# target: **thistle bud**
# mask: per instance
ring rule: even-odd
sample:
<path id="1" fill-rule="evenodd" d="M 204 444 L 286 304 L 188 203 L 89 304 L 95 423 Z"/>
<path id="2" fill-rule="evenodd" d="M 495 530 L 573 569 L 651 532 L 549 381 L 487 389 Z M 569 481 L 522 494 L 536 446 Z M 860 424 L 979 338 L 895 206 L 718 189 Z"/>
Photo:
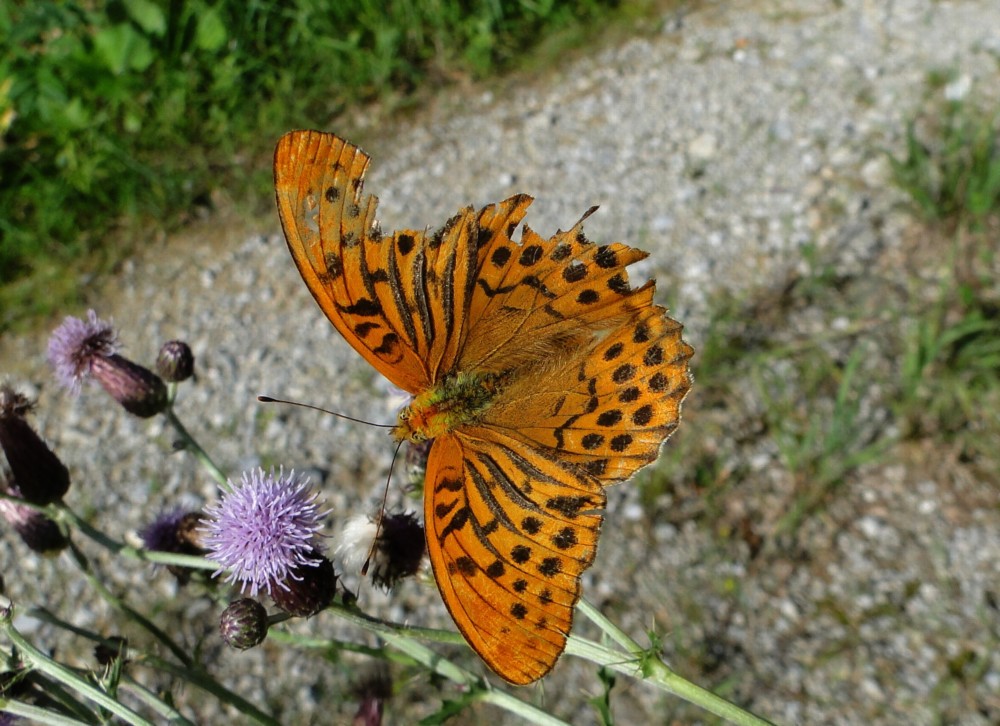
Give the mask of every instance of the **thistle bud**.
<path id="1" fill-rule="evenodd" d="M 94 649 L 94 655 L 99 664 L 106 667 L 112 665 L 115 660 L 120 660 L 125 661 L 128 650 L 128 642 L 127 638 L 119 636 L 111 636 L 103 642 L 96 645 Z"/>
<path id="2" fill-rule="evenodd" d="M 268 630 L 268 621 L 266 609 L 256 600 L 245 598 L 233 602 L 222 613 L 220 619 L 220 632 L 226 643 L 232 647 L 241 650 L 251 649 L 265 640 Z"/>
<path id="3" fill-rule="evenodd" d="M 275 584 L 271 589 L 271 596 L 277 606 L 289 614 L 299 617 L 309 617 L 319 612 L 331 603 L 335 594 L 337 577 L 330 560 L 314 551 L 311 556 L 319 562 L 299 565 L 292 570 L 286 579 Z"/>
<path id="4" fill-rule="evenodd" d="M 168 400 L 166 387 L 162 379 L 151 371 L 117 354 L 104 357 L 95 358 L 91 365 L 91 373 L 106 391 L 130 413 L 140 417 L 147 418 L 165 410 Z"/>
<path id="5" fill-rule="evenodd" d="M 167 382 L 180 382 L 186 380 L 192 376 L 194 371 L 194 356 L 189 346 L 182 341 L 175 340 L 164 343 L 160 350 L 156 364 L 157 373 Z"/>
<path id="6" fill-rule="evenodd" d="M 6 499 L 0 499 L 0 516 L 10 524 L 29 548 L 42 554 L 55 554 L 68 546 L 69 541 L 56 522 L 46 516 L 41 512 L 31 507 Z M 9 493 L 15 496 L 21 496 L 15 485 Z"/>
<path id="7" fill-rule="evenodd" d="M 68 489 L 70 482 L 69 471 L 26 421 L 25 414 L 32 408 L 26 397 L 16 392 L 9 386 L 3 384 L 0 388 L 0 445 L 6 456 L 14 482 L 22 498 L 35 504 L 44 505 L 60 500 Z"/>

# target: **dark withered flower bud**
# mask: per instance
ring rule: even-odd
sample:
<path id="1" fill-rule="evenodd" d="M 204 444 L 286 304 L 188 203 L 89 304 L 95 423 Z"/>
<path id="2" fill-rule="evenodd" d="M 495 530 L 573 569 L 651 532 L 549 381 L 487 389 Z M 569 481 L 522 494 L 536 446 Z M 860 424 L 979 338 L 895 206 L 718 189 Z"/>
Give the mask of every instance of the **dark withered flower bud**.
<path id="1" fill-rule="evenodd" d="M 105 639 L 105 641 L 96 645 L 94 649 L 94 655 L 99 664 L 106 667 L 111 665 L 115 660 L 119 660 L 125 661 L 128 650 L 128 642 L 127 638 L 119 636 L 112 636 Z"/>
<path id="2" fill-rule="evenodd" d="M 222 613 L 220 619 L 220 633 L 227 644 L 236 649 L 243 650 L 255 647 L 265 640 L 268 630 L 268 619 L 266 610 L 258 601 L 248 598 L 244 598 L 232 602 Z"/>
<path id="3" fill-rule="evenodd" d="M 365 671 L 351 689 L 359 704 L 358 708 L 352 720 L 352 726 L 380 726 L 382 722 L 384 703 L 392 696 L 392 681 L 388 667 L 381 663 Z"/>
<path id="4" fill-rule="evenodd" d="M 375 555 L 372 560 L 372 582 L 386 590 L 390 589 L 405 577 L 410 577 L 416 574 L 424 557 L 424 527 L 412 512 L 403 512 L 399 514 L 387 514 L 382 520 L 382 531 L 375 543 Z"/>
<path id="5" fill-rule="evenodd" d="M 165 410 L 168 402 L 167 389 L 162 379 L 151 371 L 117 354 L 95 359 L 91 366 L 91 373 L 107 392 L 129 412 L 139 417 L 148 418 Z"/>
<path id="6" fill-rule="evenodd" d="M 425 551 L 425 538 L 423 526 L 412 512 L 385 514 L 382 521 L 380 533 L 376 541 L 370 568 L 372 579 L 374 584 L 387 590 L 395 586 L 399 580 L 414 575 L 420 567 Z"/>
<path id="7" fill-rule="evenodd" d="M 276 605 L 289 614 L 299 617 L 309 617 L 319 612 L 331 603 L 336 592 L 336 582 L 337 578 L 331 561 L 315 551 L 309 555 L 317 561 L 299 565 L 292 569 L 287 578 L 274 584 L 271 588 L 270 594 Z"/>
<path id="8" fill-rule="evenodd" d="M 90 309 L 87 322 L 69 315 L 49 338 L 48 359 L 54 370 L 58 381 L 75 395 L 79 393 L 83 381 L 92 376 L 129 412 L 141 417 L 149 417 L 164 410 L 168 404 L 166 387 L 162 379 L 151 371 L 117 354 L 120 347 L 116 333 L 110 324 L 99 319 L 94 311 Z"/>
<path id="9" fill-rule="evenodd" d="M 160 350 L 156 364 L 157 373 L 167 382 L 180 382 L 186 380 L 192 376 L 194 371 L 194 356 L 189 346 L 184 341 L 175 340 L 164 343 Z"/>
<path id="10" fill-rule="evenodd" d="M 70 482 L 69 471 L 26 421 L 25 414 L 32 408 L 26 397 L 16 392 L 8 384 L 0 385 L 0 445 L 6 456 L 14 484 L 18 487 L 21 498 L 41 506 L 60 500 L 68 489 Z"/>
<path id="11" fill-rule="evenodd" d="M 185 554 L 200 555 L 205 554 L 208 550 L 205 541 L 204 523 L 200 512 L 187 512 L 180 520 L 177 526 L 177 535 L 181 545 L 180 552 Z"/>
<path id="12" fill-rule="evenodd" d="M 348 519 L 336 536 L 335 551 L 348 569 L 359 567 L 370 573 L 374 584 L 386 590 L 391 589 L 402 579 L 413 575 L 419 570 L 425 551 L 424 527 L 412 512 L 384 514 L 380 526 L 373 518 L 366 515 L 357 515 Z"/>
<path id="13" fill-rule="evenodd" d="M 33 508 L 8 499 L 0 499 L 0 516 L 10 524 L 29 548 L 43 554 L 55 554 L 68 546 L 69 541 L 56 522 L 46 516 L 41 512 Z M 14 496 L 21 496 L 15 485 L 9 489 L 8 493 Z"/>

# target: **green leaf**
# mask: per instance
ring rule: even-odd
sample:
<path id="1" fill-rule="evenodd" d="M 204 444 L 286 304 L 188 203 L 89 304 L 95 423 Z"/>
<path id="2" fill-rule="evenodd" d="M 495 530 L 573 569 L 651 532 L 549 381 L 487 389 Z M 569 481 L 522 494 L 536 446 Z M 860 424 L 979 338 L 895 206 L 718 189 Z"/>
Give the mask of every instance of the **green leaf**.
<path id="1" fill-rule="evenodd" d="M 84 106 L 83 101 L 80 97 L 75 97 L 64 107 L 63 118 L 65 119 L 67 127 L 73 129 L 80 129 L 85 128 L 91 123 L 91 117 L 88 108 Z"/>
<path id="2" fill-rule="evenodd" d="M 120 76 L 127 70 L 142 71 L 149 67 L 155 58 L 148 40 L 127 24 L 118 24 L 101 30 L 94 35 L 95 54 L 103 64 L 113 75 Z"/>
<path id="3" fill-rule="evenodd" d="M 166 31 L 166 18 L 160 6 L 150 0 L 122 0 L 129 17 L 133 20 L 148 34 L 156 36 L 163 36 Z"/>
<path id="4" fill-rule="evenodd" d="M 134 134 L 139 132 L 142 127 L 142 119 L 136 114 L 130 111 L 125 114 L 123 120 L 123 128 L 129 133 Z"/>
<path id="5" fill-rule="evenodd" d="M 128 61 L 130 69 L 139 72 L 145 71 L 155 61 L 155 56 L 152 47 L 146 37 L 137 35 L 133 35 L 133 42 L 129 52 L 129 56 Z"/>
<path id="6" fill-rule="evenodd" d="M 218 50 L 228 39 L 227 29 L 219 14 L 214 8 L 200 16 L 197 27 L 195 41 L 198 48 L 210 52 Z"/>

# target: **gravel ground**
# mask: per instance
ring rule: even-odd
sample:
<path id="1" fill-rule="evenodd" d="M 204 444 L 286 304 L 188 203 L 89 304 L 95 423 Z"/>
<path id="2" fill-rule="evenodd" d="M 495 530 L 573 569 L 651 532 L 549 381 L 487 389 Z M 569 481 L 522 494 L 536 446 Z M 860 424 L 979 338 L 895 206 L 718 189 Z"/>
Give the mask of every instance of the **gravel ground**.
<path id="1" fill-rule="evenodd" d="M 930 71 L 956 74 L 946 92 L 997 96 L 1000 47 L 1000 5 L 993 0 L 699 3 L 696 11 L 667 15 L 661 32 L 591 54 L 541 79 L 446 94 L 413 121 L 371 130 L 369 190 L 379 195 L 382 229 L 440 224 L 465 203 L 484 204 L 523 190 L 537 197 L 527 222 L 544 235 L 569 226 L 594 203 L 602 209 L 586 223 L 589 238 L 626 241 L 652 251 L 633 276 L 656 275 L 661 295 L 697 350 L 706 335 L 714 297 L 777 285 L 803 263 L 801 249 L 808 243 L 828 256 L 842 275 L 859 275 L 902 254 L 911 222 L 878 148 L 900 149 L 905 122 L 922 103 Z M 712 530 L 644 509 L 635 486 L 615 487 L 598 560 L 585 578 L 585 595 L 637 636 L 655 623 L 670 661 L 696 682 L 710 685 L 776 722 L 828 724 L 993 723 L 1000 721 L 1000 627 L 995 594 L 1000 575 L 1000 497 L 983 475 L 944 457 L 930 444 L 858 471 L 823 512 L 804 524 L 795 549 L 756 562 L 745 550 L 717 545 Z M 247 238 L 214 228 L 215 239 L 183 239 L 140 256 L 93 298 L 100 315 L 115 319 L 130 357 L 149 364 L 163 340 L 183 337 L 197 353 L 200 378 L 181 392 L 177 411 L 227 472 L 272 462 L 312 473 L 334 513 L 331 533 L 350 515 L 376 506 L 392 451 L 382 432 L 299 410 L 257 405 L 258 392 L 304 400 L 369 419 L 388 420 L 393 410 L 387 387 L 335 333 L 310 299 L 288 256 L 274 216 Z M 215 486 L 188 456 L 168 454 L 172 435 L 163 422 L 128 418 L 93 389 L 74 401 L 54 387 L 43 359 L 45 334 L 3 338 L 0 371 L 40 401 L 36 422 L 74 474 L 68 503 L 110 533 L 122 536 L 165 508 L 200 505 L 214 498 Z M 354 706 L 342 703 L 345 679 L 363 662 L 348 656 L 332 664 L 271 643 L 242 655 L 223 650 L 214 637 L 214 606 L 160 577 L 95 556 L 108 580 L 140 601 L 153 596 L 189 643 L 205 637 L 205 657 L 237 691 L 276 711 L 284 723 L 348 722 Z M 115 633 L 114 618 L 77 578 L 63 579 L 68 561 L 33 559 L 9 536 L 0 542 L 7 593 L 22 605 L 41 603 L 75 623 Z M 565 657 L 541 689 L 517 691 L 573 723 L 597 722 L 587 699 L 601 691 L 593 669 Z M 425 626 L 449 622 L 433 585 L 424 577 L 388 596 L 362 588 L 361 605 L 374 614 Z M 650 689 L 620 679 L 612 700 L 619 723 L 690 722 L 698 715 Z M 753 512 L 768 509 L 768 479 L 785 480 L 772 445 L 741 451 L 759 488 L 745 486 L 726 506 Z M 440 702 L 436 685 L 407 682 L 390 708 L 393 722 L 410 723 Z M 18 624 L 71 661 L 85 662 L 89 651 L 23 618 Z M 176 699 L 206 724 L 223 719 L 198 691 L 186 690 Z M 301 632 L 359 638 L 328 616 L 295 626 Z M 677 439 L 705 436 L 696 389 Z M 475 723 L 485 712 L 454 721 Z M 390 499 L 406 501 L 398 485 Z M 976 677 L 960 677 L 970 662 Z"/>

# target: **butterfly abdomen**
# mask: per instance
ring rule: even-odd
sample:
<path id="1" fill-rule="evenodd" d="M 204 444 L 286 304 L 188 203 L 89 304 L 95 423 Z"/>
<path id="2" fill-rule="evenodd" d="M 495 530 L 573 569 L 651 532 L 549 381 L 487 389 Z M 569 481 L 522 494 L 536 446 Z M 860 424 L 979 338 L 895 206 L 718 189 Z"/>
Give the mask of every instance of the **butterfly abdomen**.
<path id="1" fill-rule="evenodd" d="M 426 441 L 451 432 L 460 426 L 472 424 L 480 420 L 502 390 L 505 378 L 504 374 L 459 372 L 446 376 L 431 388 L 415 396 L 412 401 L 399 412 L 397 424 L 393 430 L 393 436 L 397 441 L 407 440 L 415 442 Z"/>

